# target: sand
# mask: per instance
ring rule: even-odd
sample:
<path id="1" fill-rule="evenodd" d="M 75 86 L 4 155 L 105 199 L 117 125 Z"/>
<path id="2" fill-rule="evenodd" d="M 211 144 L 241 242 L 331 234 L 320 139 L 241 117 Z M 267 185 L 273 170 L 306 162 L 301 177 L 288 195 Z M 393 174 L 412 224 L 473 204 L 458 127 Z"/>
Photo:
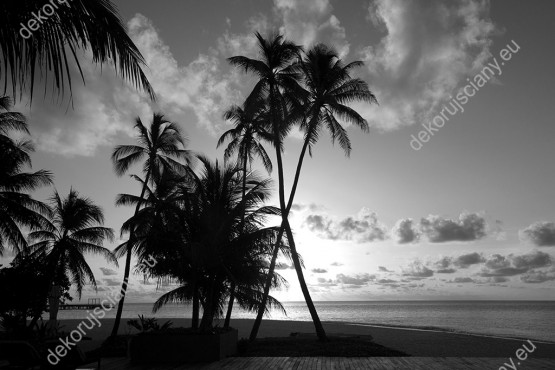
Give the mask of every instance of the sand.
<path id="1" fill-rule="evenodd" d="M 376 343 L 414 356 L 429 357 L 495 357 L 510 358 L 525 342 L 530 349 L 532 347 L 525 339 L 510 339 L 444 332 L 387 327 L 381 327 L 333 322 L 324 322 L 325 329 L 328 334 L 371 335 Z M 292 332 L 309 333 L 314 333 L 314 328 L 312 322 L 264 320 L 260 328 L 259 337 L 278 337 L 289 336 Z M 78 343 L 84 351 L 95 349 L 110 335 L 114 319 L 101 319 L 101 326 L 86 331 L 88 339 Z M 555 358 L 555 343 L 550 343 L 531 340 L 536 348 L 530 355 L 531 358 Z M 253 320 L 245 319 L 232 320 L 232 327 L 237 328 L 239 332 L 239 338 L 248 338 Z M 81 320 L 62 320 L 63 330 L 68 333 L 77 328 Z M 127 319 L 122 319 L 119 334 L 132 334 L 137 331 L 128 328 Z M 171 319 L 174 327 L 189 326 L 190 319 Z M 168 319 L 160 319 L 161 324 Z"/>

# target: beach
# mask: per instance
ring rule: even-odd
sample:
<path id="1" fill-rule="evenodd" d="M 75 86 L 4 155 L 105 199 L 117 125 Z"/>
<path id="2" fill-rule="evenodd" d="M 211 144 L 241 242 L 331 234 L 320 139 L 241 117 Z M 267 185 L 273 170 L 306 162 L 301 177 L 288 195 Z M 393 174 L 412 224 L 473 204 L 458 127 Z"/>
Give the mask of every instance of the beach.
<path id="1" fill-rule="evenodd" d="M 496 357 L 507 358 L 511 356 L 525 343 L 531 344 L 525 339 L 498 338 L 476 335 L 445 332 L 421 329 L 371 326 L 366 324 L 352 324 L 340 322 L 324 322 L 324 327 L 329 336 L 336 334 L 343 334 L 357 336 L 371 335 L 376 343 L 386 347 L 404 352 L 412 356 L 425 357 Z M 314 333 L 313 322 L 300 321 L 264 320 L 259 330 L 259 338 L 268 337 L 283 337 L 288 336 L 292 333 Z M 101 324 L 86 332 L 86 336 L 91 339 L 81 341 L 79 345 L 85 352 L 96 348 L 110 335 L 114 319 L 101 319 Z M 555 343 L 531 340 L 536 348 L 533 354 L 533 358 L 555 358 Z M 232 320 L 231 326 L 239 330 L 239 338 L 245 338 L 249 335 L 253 320 L 247 319 Z M 81 320 L 61 320 L 62 330 L 68 333 L 77 328 Z M 132 334 L 137 332 L 128 328 L 127 319 L 123 319 L 119 334 Z M 170 319 L 173 323 L 173 327 L 189 326 L 190 319 Z"/>

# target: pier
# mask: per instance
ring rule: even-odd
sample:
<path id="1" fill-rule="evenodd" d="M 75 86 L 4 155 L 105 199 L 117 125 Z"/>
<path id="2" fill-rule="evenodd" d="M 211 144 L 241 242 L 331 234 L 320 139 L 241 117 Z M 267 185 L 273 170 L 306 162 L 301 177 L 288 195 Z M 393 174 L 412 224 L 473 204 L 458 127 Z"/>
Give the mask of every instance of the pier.
<path id="1" fill-rule="evenodd" d="M 102 307 L 100 298 L 89 298 L 87 303 L 64 304 L 60 304 L 58 309 L 61 310 L 93 310 L 97 308 L 101 308 L 104 309 L 113 308 L 113 305 L 109 304 Z M 47 306 L 47 310 L 49 309 Z"/>

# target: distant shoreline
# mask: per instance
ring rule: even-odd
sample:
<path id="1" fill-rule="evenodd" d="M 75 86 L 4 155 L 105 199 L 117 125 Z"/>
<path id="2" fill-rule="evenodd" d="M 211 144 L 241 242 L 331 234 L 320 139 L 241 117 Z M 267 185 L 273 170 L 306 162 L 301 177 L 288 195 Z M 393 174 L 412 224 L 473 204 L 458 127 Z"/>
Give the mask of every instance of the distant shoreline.
<path id="1" fill-rule="evenodd" d="M 498 339 L 508 340 L 521 341 L 531 340 L 536 343 L 551 344 L 555 344 L 555 341 L 550 341 L 542 339 L 528 338 L 513 336 L 505 336 L 489 334 L 460 331 L 452 329 L 439 327 L 428 327 L 412 326 L 408 325 L 404 326 L 400 326 L 385 324 L 361 323 L 349 323 L 345 322 L 346 325 L 363 326 L 375 328 L 380 328 L 393 329 L 415 331 L 430 332 L 445 333 L 461 335 L 465 335 L 479 337 Z"/>

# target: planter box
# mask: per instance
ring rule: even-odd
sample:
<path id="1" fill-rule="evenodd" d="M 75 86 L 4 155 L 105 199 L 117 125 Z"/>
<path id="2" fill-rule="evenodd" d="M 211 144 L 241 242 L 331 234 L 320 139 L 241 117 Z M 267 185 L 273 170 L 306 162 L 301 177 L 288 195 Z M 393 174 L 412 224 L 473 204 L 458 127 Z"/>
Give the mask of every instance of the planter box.
<path id="1" fill-rule="evenodd" d="M 231 329 L 223 333 L 211 334 L 207 334 L 167 331 L 169 332 L 146 333 L 138 334 L 131 339 L 129 347 L 129 356 L 133 364 L 154 363 L 178 363 L 209 362 L 218 361 L 226 357 L 236 354 L 237 350 L 238 331 L 235 329 Z"/>

